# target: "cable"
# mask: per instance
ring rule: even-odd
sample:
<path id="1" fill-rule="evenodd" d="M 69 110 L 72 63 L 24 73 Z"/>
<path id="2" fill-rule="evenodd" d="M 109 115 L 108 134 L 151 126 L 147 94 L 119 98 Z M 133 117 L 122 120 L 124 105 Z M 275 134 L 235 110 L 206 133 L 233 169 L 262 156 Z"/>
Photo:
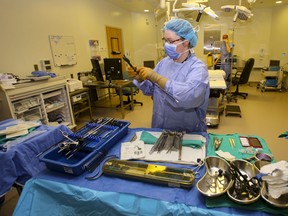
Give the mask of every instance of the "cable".
<path id="1" fill-rule="evenodd" d="M 86 176 L 85 178 L 88 180 L 95 180 L 99 178 L 103 173 L 101 169 L 99 168 L 101 167 L 110 159 L 115 158 L 119 158 L 119 157 L 115 155 L 112 155 L 104 157 L 102 161 L 100 163 L 98 167 L 97 165 L 98 170 L 97 170 L 96 174 L 95 174 L 92 176 Z"/>

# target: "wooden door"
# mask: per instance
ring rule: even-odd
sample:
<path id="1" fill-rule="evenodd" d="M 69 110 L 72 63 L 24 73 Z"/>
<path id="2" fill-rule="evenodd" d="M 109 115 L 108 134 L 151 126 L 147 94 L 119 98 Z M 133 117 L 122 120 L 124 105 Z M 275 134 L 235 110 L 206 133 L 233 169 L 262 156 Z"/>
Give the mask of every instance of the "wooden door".
<path id="1" fill-rule="evenodd" d="M 106 30 L 107 40 L 108 46 L 109 58 L 120 58 L 123 56 L 123 52 L 122 35 L 122 30 L 120 29 L 106 26 Z"/>
<path id="2" fill-rule="evenodd" d="M 124 53 L 123 49 L 122 34 L 122 30 L 118 28 L 110 27 L 106 26 L 106 33 L 108 49 L 108 54 L 109 58 L 120 58 L 122 59 Z M 124 67 L 125 65 L 123 59 L 122 61 L 122 69 L 124 72 Z"/>

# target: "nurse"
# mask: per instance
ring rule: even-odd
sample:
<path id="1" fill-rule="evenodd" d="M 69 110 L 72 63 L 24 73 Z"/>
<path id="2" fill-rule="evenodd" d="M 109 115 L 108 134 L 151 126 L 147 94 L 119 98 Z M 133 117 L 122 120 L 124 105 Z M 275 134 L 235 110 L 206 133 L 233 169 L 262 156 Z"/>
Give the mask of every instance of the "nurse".
<path id="1" fill-rule="evenodd" d="M 137 73 L 130 68 L 128 70 L 129 76 L 135 79 L 132 81 L 141 89 L 144 95 L 152 96 L 153 100 L 153 105 L 152 128 L 157 128 L 180 131 L 193 132 L 207 132 L 206 119 L 206 111 L 208 104 L 209 92 L 210 94 L 208 71 L 207 66 L 195 56 L 192 48 L 196 46 L 198 39 L 197 33 L 194 30 L 192 25 L 187 21 L 183 19 L 173 19 L 166 23 L 163 29 L 163 40 L 165 43 L 164 48 L 167 56 L 158 63 L 154 70 L 146 67 L 141 67 L 137 69 Z"/>
<path id="2" fill-rule="evenodd" d="M 229 44 L 229 39 L 227 34 L 224 34 L 222 37 L 223 41 L 220 48 L 221 58 L 221 65 L 220 69 L 224 70 L 226 75 L 225 78 L 226 85 L 228 90 L 229 90 L 230 86 L 230 78 L 232 67 L 231 59 L 232 55 L 232 46 L 233 45 Z"/>

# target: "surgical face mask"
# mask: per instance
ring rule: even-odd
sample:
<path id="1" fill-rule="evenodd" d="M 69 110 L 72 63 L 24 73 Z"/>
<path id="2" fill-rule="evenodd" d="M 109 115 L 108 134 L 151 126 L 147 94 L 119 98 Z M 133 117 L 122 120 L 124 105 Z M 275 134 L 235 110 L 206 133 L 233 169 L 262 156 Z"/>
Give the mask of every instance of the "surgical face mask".
<path id="1" fill-rule="evenodd" d="M 185 52 L 187 51 L 181 52 L 183 53 L 178 53 L 176 50 L 178 45 L 184 42 L 185 40 L 181 42 L 176 44 L 170 44 L 167 42 L 165 43 L 164 48 L 166 53 L 170 58 L 174 60 L 179 59 L 181 55 Z M 188 48 L 187 52 L 189 50 Z"/>

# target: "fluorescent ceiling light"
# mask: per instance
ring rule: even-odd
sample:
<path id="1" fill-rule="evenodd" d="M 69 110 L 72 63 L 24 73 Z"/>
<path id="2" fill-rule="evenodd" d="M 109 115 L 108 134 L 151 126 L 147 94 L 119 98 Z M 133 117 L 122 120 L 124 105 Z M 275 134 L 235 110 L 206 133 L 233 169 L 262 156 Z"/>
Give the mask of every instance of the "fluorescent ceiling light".
<path id="1" fill-rule="evenodd" d="M 150 11 L 147 9 L 145 9 L 144 12 L 148 13 Z"/>
<path id="2" fill-rule="evenodd" d="M 283 3 L 281 2 L 283 1 L 277 1 L 274 3 L 279 4 Z"/>

